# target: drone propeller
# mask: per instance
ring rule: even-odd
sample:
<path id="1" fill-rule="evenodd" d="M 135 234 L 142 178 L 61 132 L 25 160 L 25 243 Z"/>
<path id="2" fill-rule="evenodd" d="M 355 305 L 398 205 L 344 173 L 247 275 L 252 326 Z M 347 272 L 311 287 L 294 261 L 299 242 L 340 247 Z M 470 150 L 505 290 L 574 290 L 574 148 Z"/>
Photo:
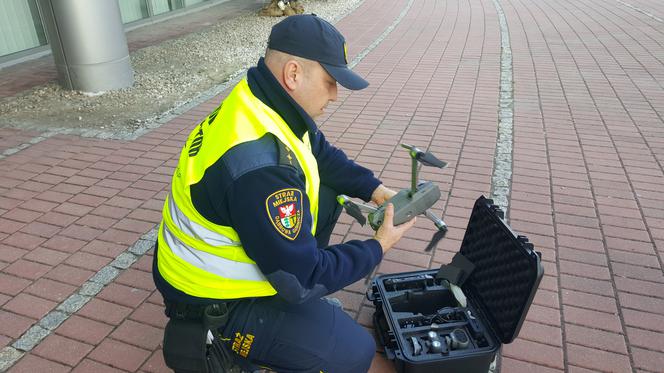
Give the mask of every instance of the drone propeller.
<path id="1" fill-rule="evenodd" d="M 344 210 L 352 217 L 361 225 L 364 226 L 366 223 L 366 217 L 364 216 L 360 207 L 346 196 L 344 195 L 338 195 L 337 198 L 338 203 L 343 206 Z"/>
<path id="2" fill-rule="evenodd" d="M 428 152 L 424 153 L 422 153 L 418 154 L 417 158 L 421 163 L 425 165 L 432 166 L 440 168 L 443 168 L 447 166 L 447 162 L 442 161 L 435 157 L 432 153 Z"/>
<path id="3" fill-rule="evenodd" d="M 434 249 L 443 237 L 444 238 L 448 230 L 447 224 L 441 219 L 436 216 L 427 209 L 424 214 L 429 219 L 434 222 L 435 226 L 439 229 L 434 234 L 430 242 L 424 250 L 428 252 Z"/>
<path id="4" fill-rule="evenodd" d="M 434 247 L 435 248 L 442 238 L 444 238 L 447 232 L 447 228 L 443 228 L 445 229 L 440 229 L 434 233 L 434 234 L 430 242 L 425 249 L 426 252 L 432 251 Z"/>
<path id="5" fill-rule="evenodd" d="M 426 152 L 414 146 L 406 144 L 401 144 L 403 148 L 408 149 L 412 158 L 420 162 L 425 165 L 430 166 L 438 167 L 439 168 L 443 168 L 447 166 L 447 162 L 441 161 L 430 152 Z"/>

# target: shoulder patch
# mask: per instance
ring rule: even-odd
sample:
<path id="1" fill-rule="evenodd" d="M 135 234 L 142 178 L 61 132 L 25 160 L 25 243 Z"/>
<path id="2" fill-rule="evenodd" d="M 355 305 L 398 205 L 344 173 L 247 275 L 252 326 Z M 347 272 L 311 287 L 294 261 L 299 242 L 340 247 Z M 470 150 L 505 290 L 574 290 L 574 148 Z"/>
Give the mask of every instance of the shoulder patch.
<path id="1" fill-rule="evenodd" d="M 287 188 L 272 193 L 266 200 L 266 208 L 268 217 L 275 228 L 280 234 L 290 240 L 295 240 L 301 230 L 302 224 L 302 193 L 299 189 L 291 188 Z"/>
<path id="2" fill-rule="evenodd" d="M 285 145 L 277 138 L 275 136 L 275 140 L 277 144 L 279 155 L 279 164 L 282 165 L 293 167 L 299 174 L 303 175 L 304 173 L 297 159 L 290 149 Z"/>

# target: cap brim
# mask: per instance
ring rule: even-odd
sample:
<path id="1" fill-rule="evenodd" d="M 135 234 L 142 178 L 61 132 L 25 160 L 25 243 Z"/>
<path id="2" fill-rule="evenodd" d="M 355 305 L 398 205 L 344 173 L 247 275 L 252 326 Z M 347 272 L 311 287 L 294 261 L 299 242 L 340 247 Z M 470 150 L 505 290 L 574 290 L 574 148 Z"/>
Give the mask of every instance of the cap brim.
<path id="1" fill-rule="evenodd" d="M 323 63 L 320 63 L 323 68 L 341 85 L 346 88 L 350 90 L 360 90 L 368 87 L 369 83 L 364 79 L 360 76 L 345 66 L 336 66 Z"/>

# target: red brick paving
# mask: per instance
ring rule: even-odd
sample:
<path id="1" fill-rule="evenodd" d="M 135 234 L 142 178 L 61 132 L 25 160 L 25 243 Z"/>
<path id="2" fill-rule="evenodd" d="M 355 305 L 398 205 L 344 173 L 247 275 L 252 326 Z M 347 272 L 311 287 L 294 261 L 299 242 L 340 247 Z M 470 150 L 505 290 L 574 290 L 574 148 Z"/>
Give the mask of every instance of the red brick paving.
<path id="1" fill-rule="evenodd" d="M 132 311 L 132 309 L 122 305 L 111 303 L 107 301 L 99 299 L 93 299 L 82 308 L 78 313 L 79 315 L 87 317 L 97 321 L 105 322 L 110 325 L 119 325 Z"/>
<path id="2" fill-rule="evenodd" d="M 112 339 L 106 339 L 100 344 L 90 353 L 89 358 L 116 368 L 135 372 L 150 355 L 150 351 Z"/>
<path id="3" fill-rule="evenodd" d="M 12 337 L 12 339 L 16 339 L 32 325 L 36 320 L 26 317 L 19 315 L 3 310 L 0 314 L 0 334 L 5 336 Z"/>
<path id="4" fill-rule="evenodd" d="M 513 229 L 528 236 L 542 254 L 546 272 L 518 340 L 503 347 L 502 372 L 659 372 L 664 361 L 664 274 L 664 201 L 659 192 L 664 182 L 664 44 L 664 24 L 618 2 L 591 0 L 571 1 L 499 0 L 509 26 L 514 74 L 514 158 L 509 217 Z M 408 186 L 409 159 L 396 143 L 409 142 L 432 149 L 451 165 L 444 171 L 423 170 L 422 178 L 436 180 L 446 192 L 437 206 L 452 230 L 432 254 L 422 252 L 433 229 L 423 218 L 386 257 L 375 272 L 386 273 L 432 268 L 449 261 L 459 245 L 475 197 L 490 193 L 498 114 L 500 59 L 500 28 L 494 2 L 417 0 L 394 31 L 355 67 L 373 84 L 361 92 L 340 91 L 339 102 L 331 105 L 321 124 L 329 140 L 375 171 L 392 188 Z M 40 317 L 156 224 L 181 143 L 192 124 L 218 104 L 219 96 L 133 141 L 99 140 L 57 135 L 1 160 L 0 167 L 7 176 L 0 184 L 0 344 L 9 345 Z M 14 371 L 167 371 L 161 357 L 160 334 L 165 322 L 160 297 L 151 282 L 148 253 L 10 369 Z M 407 0 L 368 0 L 338 24 L 348 39 L 352 57 L 369 46 L 406 7 Z M 336 294 L 363 325 L 370 327 L 373 308 L 364 298 L 365 282 L 361 281 Z M 367 237 L 372 233 L 344 215 L 333 233 L 335 241 Z M 0 129 L 0 149 L 12 148 L 37 135 L 33 132 Z M 664 10 L 661 4 L 651 0 L 623 1 L 661 18 Z M 58 341 L 66 341 L 71 353 L 63 357 L 50 353 Z M 390 372 L 393 368 L 380 359 L 371 371 Z"/>
<path id="5" fill-rule="evenodd" d="M 107 324 L 97 321 L 75 315 L 70 318 L 61 325 L 57 330 L 57 334 L 80 341 L 93 345 L 99 344 L 113 329 L 113 327 Z"/>
<path id="6" fill-rule="evenodd" d="M 35 355 L 31 354 L 24 358 L 11 368 L 11 372 L 16 373 L 28 373 L 41 372 L 64 373 L 69 372 L 72 368 L 57 362 L 39 357 Z"/>
<path id="7" fill-rule="evenodd" d="M 99 363 L 93 360 L 85 359 L 72 370 L 70 371 L 73 373 L 114 373 L 118 372 L 118 369 L 105 364 Z"/>
<path id="8" fill-rule="evenodd" d="M 562 273 L 569 273 L 576 277 L 561 277 L 559 283 L 562 302 L 591 309 L 564 306 L 562 312 L 566 325 L 566 360 L 570 366 L 576 365 L 594 370 L 629 371 L 638 366 L 633 348 L 625 349 L 632 341 L 625 329 L 628 308 L 638 307 L 633 300 L 624 299 L 618 287 L 621 262 L 639 262 L 627 276 L 661 283 L 661 261 L 657 257 L 647 230 L 647 219 L 640 213 L 638 205 L 639 193 L 629 181 L 629 169 L 621 158 L 628 159 L 632 151 L 621 152 L 620 136 L 629 136 L 632 143 L 647 141 L 629 119 L 629 108 L 624 106 L 617 110 L 601 103 L 610 94 L 592 89 L 592 85 L 603 85 L 605 90 L 613 85 L 633 84 L 630 75 L 648 73 L 639 60 L 624 61 L 625 65 L 636 66 L 623 76 L 600 76 L 593 73 L 602 68 L 611 69 L 610 51 L 616 50 L 622 58 L 628 57 L 623 52 L 629 45 L 613 39 L 613 48 L 594 48 L 591 53 L 603 54 L 600 64 L 580 43 L 599 45 L 597 38 L 580 25 L 601 21 L 609 12 L 592 11 L 590 2 L 581 2 L 576 6 L 583 12 L 574 17 L 569 11 L 569 3 L 560 2 L 547 7 L 524 2 L 515 4 L 511 14 L 521 20 L 523 29 L 511 28 L 514 51 L 517 47 L 524 52 L 515 54 L 515 68 L 516 92 L 521 86 L 525 94 L 540 98 L 539 107 L 515 105 L 515 124 L 529 125 L 532 130 L 515 131 L 515 153 L 533 158 L 533 149 L 518 146 L 523 142 L 538 143 L 545 152 L 537 157 L 543 161 L 540 170 L 551 169 L 551 185 L 574 185 L 591 203 L 575 203 L 595 208 L 576 209 L 565 204 L 566 217 L 556 215 L 554 226 L 558 243 L 571 249 L 560 249 L 561 256 L 571 261 L 558 261 Z M 551 42 L 564 36 L 558 32 L 578 33 L 585 32 L 573 50 L 561 43 Z M 653 255 L 636 258 L 625 250 L 636 244 L 635 240 L 649 242 L 642 250 Z M 556 211 L 563 200 L 545 191 L 542 196 L 531 196 L 543 203 L 553 201 L 551 210 Z M 614 252 L 609 246 L 610 237 L 616 237 L 624 243 Z M 656 153 L 646 150 L 641 162 L 653 162 L 657 157 Z M 619 104 L 618 99 L 631 100 L 635 91 L 619 96 L 613 96 L 614 104 Z M 520 171 L 519 162 L 515 162 L 515 176 L 531 172 L 527 166 Z M 628 224 L 633 225 L 635 220 L 625 220 L 625 216 L 635 217 L 640 226 L 635 230 L 627 230 Z M 566 289 L 580 290 L 577 299 L 570 299 Z M 650 99 L 642 96 L 635 105 L 649 105 Z M 609 22 L 595 25 L 596 29 L 617 25 Z M 656 271 L 649 275 L 643 264 L 656 267 Z M 556 28 L 544 33 L 540 29 L 554 23 Z M 661 181 L 661 165 L 652 172 Z M 614 122 L 614 126 L 601 126 L 601 119 Z M 571 107 L 561 110 L 558 103 L 567 103 Z M 591 327 L 579 336 L 577 328 Z M 616 114 L 623 117 L 619 122 L 614 118 Z M 643 37 L 635 32 L 630 38 Z M 580 226 L 596 228 L 592 232 Z M 553 194 L 565 192 L 554 188 Z M 561 61 L 569 62 L 560 69 Z M 595 303 L 590 300 L 611 300 Z M 609 280 L 601 283 L 591 279 Z M 631 27 L 623 22 L 619 27 Z M 613 138 L 612 131 L 621 135 Z M 594 294 L 606 296 L 598 299 Z M 563 229 L 568 237 L 561 236 Z M 649 149 L 646 143 L 642 149 Z"/>
<path id="9" fill-rule="evenodd" d="M 54 334 L 47 337 L 36 347 L 32 350 L 32 354 L 34 354 L 44 358 L 62 363 L 71 366 L 77 365 L 93 348 L 93 346 Z"/>

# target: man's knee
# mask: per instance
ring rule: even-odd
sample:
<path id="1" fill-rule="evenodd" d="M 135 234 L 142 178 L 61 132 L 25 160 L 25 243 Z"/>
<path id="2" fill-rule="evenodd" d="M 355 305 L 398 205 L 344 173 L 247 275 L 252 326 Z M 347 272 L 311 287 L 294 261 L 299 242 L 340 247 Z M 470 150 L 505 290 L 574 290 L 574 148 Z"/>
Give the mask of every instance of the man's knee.
<path id="1" fill-rule="evenodd" d="M 356 323 L 353 328 L 347 328 L 346 330 L 340 331 L 337 340 L 337 347 L 335 350 L 335 356 L 331 357 L 332 364 L 338 367 L 329 371 L 333 372 L 339 371 L 348 372 L 366 372 L 370 366 L 376 350 L 376 346 L 374 338 L 366 329 Z"/>
<path id="2" fill-rule="evenodd" d="M 363 371 L 367 371 L 370 366 L 376 351 L 376 346 L 374 338 L 363 328 L 364 333 L 363 334 L 364 338 L 358 338 L 358 342 L 356 344 L 356 348 L 357 354 L 356 358 L 358 368 Z"/>

